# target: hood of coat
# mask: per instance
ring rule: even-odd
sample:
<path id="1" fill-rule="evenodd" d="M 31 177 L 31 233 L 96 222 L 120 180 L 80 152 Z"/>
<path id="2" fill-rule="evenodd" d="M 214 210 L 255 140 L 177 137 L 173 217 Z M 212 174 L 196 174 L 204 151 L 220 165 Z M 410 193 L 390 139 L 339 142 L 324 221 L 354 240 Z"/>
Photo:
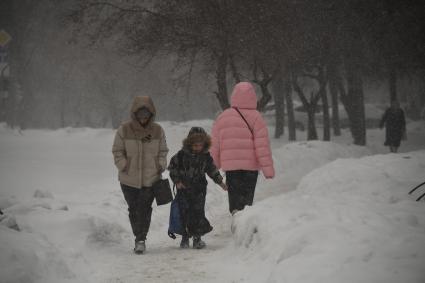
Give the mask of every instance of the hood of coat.
<path id="1" fill-rule="evenodd" d="M 152 114 L 154 119 L 156 112 L 155 106 L 153 103 L 152 98 L 149 97 L 151 96 L 137 96 L 133 99 L 133 103 L 131 105 L 131 110 L 130 108 L 131 115 L 131 119 L 135 120 L 136 118 L 134 115 L 134 113 L 138 110 L 143 107 L 146 107 Z"/>
<path id="2" fill-rule="evenodd" d="M 156 115 L 156 110 L 154 104 L 152 100 L 149 96 L 136 96 L 133 100 L 133 101 L 130 112 L 131 112 L 131 118 L 132 120 L 137 122 L 137 120 L 135 116 L 135 112 L 137 112 L 137 110 L 143 107 L 146 107 L 152 114 L 153 115 L 149 122 L 150 123 L 153 121 Z"/>
<path id="3" fill-rule="evenodd" d="M 254 87 L 253 87 L 251 83 L 247 82 L 241 82 L 237 84 L 236 84 L 233 90 L 231 98 L 231 106 L 234 107 L 244 109 L 257 109 L 257 98 Z"/>
<path id="4" fill-rule="evenodd" d="M 203 153 L 208 152 L 211 146 L 211 138 L 206 132 L 196 133 L 189 134 L 187 138 L 183 140 L 183 150 L 187 152 L 192 152 L 191 148 L 194 143 L 198 143 L 199 142 L 204 144 L 204 148 Z"/>

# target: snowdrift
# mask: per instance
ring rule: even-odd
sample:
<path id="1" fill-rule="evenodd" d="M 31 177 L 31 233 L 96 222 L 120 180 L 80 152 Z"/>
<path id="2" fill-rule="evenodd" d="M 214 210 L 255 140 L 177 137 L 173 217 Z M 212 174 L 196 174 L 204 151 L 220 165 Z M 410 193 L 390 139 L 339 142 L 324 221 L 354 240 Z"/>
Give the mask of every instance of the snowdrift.
<path id="1" fill-rule="evenodd" d="M 205 237 L 208 248 L 200 251 L 180 251 L 178 243 L 167 236 L 169 206 L 155 207 L 148 240 L 148 253 L 142 257 L 135 257 L 131 251 L 134 240 L 128 220 L 127 207 L 119 187 L 112 158 L 111 147 L 114 131 L 109 129 L 98 129 L 12 130 L 0 123 L 0 208 L 5 214 L 0 219 L 0 282 L 186 282 L 190 281 L 203 282 L 347 282 L 425 282 L 419 271 L 424 270 L 424 205 L 413 201 L 406 193 L 424 176 L 424 151 L 418 151 L 396 155 L 364 156 L 389 151 L 382 145 L 384 131 L 376 130 L 368 131 L 368 147 L 352 146 L 349 132 L 343 131 L 343 136 L 336 138 L 337 142 L 297 142 L 285 144 L 285 139 L 272 139 L 274 159 L 277 173 L 275 180 L 259 179 L 254 206 L 235 216 L 236 233 L 231 235 L 226 193 L 210 182 L 207 195 L 206 214 L 215 229 Z M 202 126 L 209 132 L 213 121 L 203 120 L 183 123 L 163 122 L 171 157 L 181 146 L 181 142 L 192 126 Z M 401 147 L 402 151 L 422 149 L 425 136 L 425 124 L 411 122 L 408 126 L 408 139 Z"/>
<path id="2" fill-rule="evenodd" d="M 354 145 L 340 144 L 332 142 L 314 141 L 303 141 L 301 142 L 295 142 L 284 145 L 277 148 L 273 149 L 273 156 L 276 173 L 276 177 L 272 180 L 267 181 L 264 185 L 260 185 L 256 192 L 256 201 L 293 190 L 294 190 L 302 178 L 304 176 L 313 170 L 337 159 L 346 158 L 361 157 L 372 153 L 368 148 Z"/>
<path id="3" fill-rule="evenodd" d="M 405 154 L 394 154 L 370 156 L 359 159 L 339 159 L 313 171 L 302 179 L 296 191 L 260 202 L 235 216 L 234 223 L 236 230 L 234 237 L 235 243 L 235 252 L 239 254 L 239 264 L 247 267 L 244 272 L 239 272 L 239 278 L 249 282 L 383 282 L 425 282 L 425 206 L 423 202 L 416 202 L 408 193 L 413 186 L 423 180 L 425 168 L 425 150 Z"/>

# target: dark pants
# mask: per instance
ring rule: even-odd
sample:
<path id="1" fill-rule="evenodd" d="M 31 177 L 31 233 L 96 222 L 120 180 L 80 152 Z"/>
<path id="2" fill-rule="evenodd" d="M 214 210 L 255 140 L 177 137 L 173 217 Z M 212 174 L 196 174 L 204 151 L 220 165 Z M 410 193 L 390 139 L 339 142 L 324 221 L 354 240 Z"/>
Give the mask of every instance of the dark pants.
<path id="1" fill-rule="evenodd" d="M 122 184 L 121 185 L 122 190 L 125 199 L 128 205 L 129 217 L 133 233 L 135 237 L 135 241 L 142 241 L 146 240 L 146 237 L 149 230 L 151 220 L 152 210 L 152 205 L 154 198 L 153 190 L 149 187 L 144 187 L 140 189 L 135 188 Z"/>
<path id="2" fill-rule="evenodd" d="M 186 229 L 186 233 L 182 236 L 201 236 L 209 232 L 213 229 L 208 221 L 205 216 L 206 186 L 200 186 L 198 187 L 194 187 L 178 190 L 176 198 L 177 198 L 179 205 L 180 212 L 183 225 Z"/>
<path id="3" fill-rule="evenodd" d="M 253 202 L 255 190 L 256 185 L 258 176 L 258 171 L 238 170 L 232 171 L 226 171 L 226 182 L 228 186 L 229 210 L 231 213 L 235 210 L 243 210 L 246 205 L 251 206 Z"/>

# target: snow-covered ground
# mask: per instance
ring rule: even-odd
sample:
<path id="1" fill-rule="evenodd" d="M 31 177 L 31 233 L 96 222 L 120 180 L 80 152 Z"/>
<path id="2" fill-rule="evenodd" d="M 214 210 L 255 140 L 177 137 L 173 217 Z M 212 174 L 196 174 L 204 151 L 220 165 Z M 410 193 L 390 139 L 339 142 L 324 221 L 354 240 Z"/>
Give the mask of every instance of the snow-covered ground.
<path id="1" fill-rule="evenodd" d="M 20 133 L 0 125 L 0 207 L 6 214 L 1 216 L 0 235 L 0 282 L 271 282 L 419 282 L 425 282 L 425 205 L 406 193 L 425 178 L 425 126 L 422 121 L 408 124 L 408 140 L 403 143 L 399 154 L 384 154 L 389 150 L 383 146 L 384 130 L 368 130 L 368 147 L 350 146 L 350 134 L 346 131 L 332 143 L 320 142 L 298 142 L 287 144 L 285 138 L 272 141 L 277 177 L 269 182 L 260 177 L 254 206 L 237 214 L 233 220 L 236 229 L 234 235 L 230 231 L 232 219 L 227 212 L 227 194 L 212 183 L 208 188 L 206 211 L 214 230 L 204 237 L 208 245 L 204 250 L 179 250 L 177 241 L 167 237 L 169 206 L 154 207 L 152 223 L 147 244 L 148 252 L 140 256 L 132 253 L 133 238 L 128 220 L 126 206 L 118 184 L 110 150 L 114 132 L 108 129 L 96 129 L 27 130 Z M 171 155 L 180 148 L 182 140 L 192 126 L 202 126 L 210 131 L 212 120 L 181 123 L 163 122 Z M 306 133 L 298 133 L 298 137 L 304 137 Z"/>
<path id="2" fill-rule="evenodd" d="M 235 217 L 236 232 L 234 239 L 235 245 L 223 262 L 223 274 L 233 274 L 225 280 L 231 282 L 392 282 L 425 282 L 425 208 L 423 202 L 416 202 L 406 193 L 415 185 L 423 181 L 425 169 L 425 150 L 396 155 L 377 155 L 354 159 L 339 159 L 313 171 L 302 179 L 295 191 L 262 201 Z M 242 268 L 243 272 L 229 273 L 235 265 Z M 230 254 L 238 254 L 236 262 L 234 257 L 230 258 Z"/>

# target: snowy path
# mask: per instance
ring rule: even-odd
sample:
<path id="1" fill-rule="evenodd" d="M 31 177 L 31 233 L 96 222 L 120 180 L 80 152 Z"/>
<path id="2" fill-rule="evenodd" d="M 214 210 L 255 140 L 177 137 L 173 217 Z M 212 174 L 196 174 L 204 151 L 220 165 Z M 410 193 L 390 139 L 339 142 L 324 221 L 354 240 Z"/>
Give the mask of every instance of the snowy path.
<path id="1" fill-rule="evenodd" d="M 46 239 L 51 245 L 60 249 L 62 254 L 56 261 L 64 261 L 74 275 L 69 276 L 79 282 L 196 282 L 215 281 L 217 271 L 208 267 L 208 261 L 212 255 L 220 253 L 232 239 L 229 231 L 230 217 L 227 211 L 227 194 L 213 184 L 209 186 L 207 198 L 207 215 L 215 229 L 205 237 L 208 247 L 203 250 L 179 250 L 179 239 L 173 240 L 168 237 L 167 229 L 169 206 L 154 207 L 153 217 L 147 243 L 147 253 L 143 255 L 136 255 L 132 252 L 133 244 L 133 237 L 127 215 L 127 208 L 118 184 L 110 152 L 113 130 L 64 129 L 57 131 L 26 131 L 23 136 L 13 131 L 3 130 L 9 134 L 2 136 L 2 157 L 1 167 L 2 177 L 0 199 L 15 203 L 23 202 L 24 209 L 15 213 L 18 221 L 24 230 Z M 170 156 L 177 151 L 189 125 L 168 128 L 169 137 Z M 32 199 L 35 190 L 51 192 L 54 199 Z M 63 205 L 68 207 L 69 211 L 58 213 L 54 208 Z M 25 178 L 15 178 L 17 170 L 25 171 Z M 53 207 L 49 211 L 42 207 Z M 203 121 L 200 123 L 211 124 Z"/>
<path id="2" fill-rule="evenodd" d="M 94 271 L 93 282 L 202 282 L 215 281 L 218 270 L 211 269 L 209 266 L 210 257 L 219 255 L 232 239 L 230 231 L 230 217 L 224 209 L 222 215 L 218 214 L 209 218 L 211 222 L 214 226 L 214 230 L 204 237 L 208 247 L 202 250 L 187 249 L 183 250 L 179 248 L 180 238 L 173 240 L 166 235 L 167 226 L 157 224 L 166 222 L 167 207 L 154 207 L 152 223 L 156 223 L 149 233 L 147 244 L 147 252 L 142 255 L 137 255 L 132 253 L 133 241 L 133 237 L 128 229 L 122 236 L 123 241 L 117 245 L 109 246 L 90 252 L 90 256 L 95 262 L 93 262 Z M 125 219 L 124 223 L 119 223 L 124 227 L 130 226 Z M 223 205 L 223 209 L 227 208 Z"/>
<path id="3" fill-rule="evenodd" d="M 133 241 L 124 200 L 120 191 L 110 152 L 113 130 L 65 129 L 55 131 L 25 131 L 23 135 L 7 129 L 0 129 L 0 207 L 10 207 L 5 211 L 15 216 L 23 232 L 0 229 L 0 241 L 2 245 L 0 264 L 8 267 L 0 270 L 2 278 L 15 278 L 6 282 L 210 282 L 255 282 L 255 277 L 246 278 L 242 274 L 252 265 L 252 270 L 269 270 L 267 254 L 253 255 L 250 250 L 236 256 L 235 238 L 230 232 L 231 218 L 227 210 L 227 195 L 211 183 L 208 189 L 206 214 L 215 229 L 205 237 L 208 247 L 203 250 L 179 250 L 179 239 L 171 240 L 166 234 L 169 206 L 155 207 L 147 244 L 147 253 L 143 255 L 132 254 Z M 255 201 L 261 210 L 263 200 L 278 197 L 282 194 L 294 190 L 301 179 L 305 174 L 338 158 L 359 157 L 373 153 L 386 153 L 387 149 L 382 146 L 383 131 L 369 131 L 369 148 L 346 146 L 350 138 L 348 133 L 337 139 L 339 144 L 316 142 L 312 143 L 300 142 L 282 147 L 282 140 L 273 140 L 274 155 L 277 172 L 283 172 L 270 182 L 260 178 Z M 170 148 L 170 156 L 177 151 L 185 134 L 192 125 L 200 125 L 209 130 L 212 121 L 197 121 L 184 124 L 164 123 Z M 400 151 L 423 149 L 425 137 L 424 127 L 416 124 L 410 127 L 409 139 Z M 52 197 L 33 198 L 35 190 L 51 192 Z M 415 218 L 407 215 L 405 220 L 415 224 Z M 30 251 L 19 248 L 24 240 Z M 10 258 L 18 263 L 10 266 Z"/>
<path id="4" fill-rule="evenodd" d="M 148 250 L 146 254 L 142 255 L 136 255 L 129 252 L 129 248 L 132 243 L 132 239 L 125 243 L 111 250 L 107 250 L 104 255 L 106 259 L 99 267 L 100 273 L 97 282 L 207 282 L 209 281 L 214 282 L 218 272 L 221 271 L 209 268 L 209 259 L 222 251 L 231 239 L 230 232 L 224 231 L 224 227 L 216 227 L 214 232 L 204 238 L 209 246 L 203 250 L 194 250 L 192 249 L 182 250 L 178 247 L 179 239 L 173 241 L 169 239 L 151 239 L 156 233 L 151 233 L 151 238 L 148 243 Z M 114 254 L 117 260 L 111 266 L 110 254 Z M 103 255 L 98 255 L 97 258 L 102 258 Z"/>

